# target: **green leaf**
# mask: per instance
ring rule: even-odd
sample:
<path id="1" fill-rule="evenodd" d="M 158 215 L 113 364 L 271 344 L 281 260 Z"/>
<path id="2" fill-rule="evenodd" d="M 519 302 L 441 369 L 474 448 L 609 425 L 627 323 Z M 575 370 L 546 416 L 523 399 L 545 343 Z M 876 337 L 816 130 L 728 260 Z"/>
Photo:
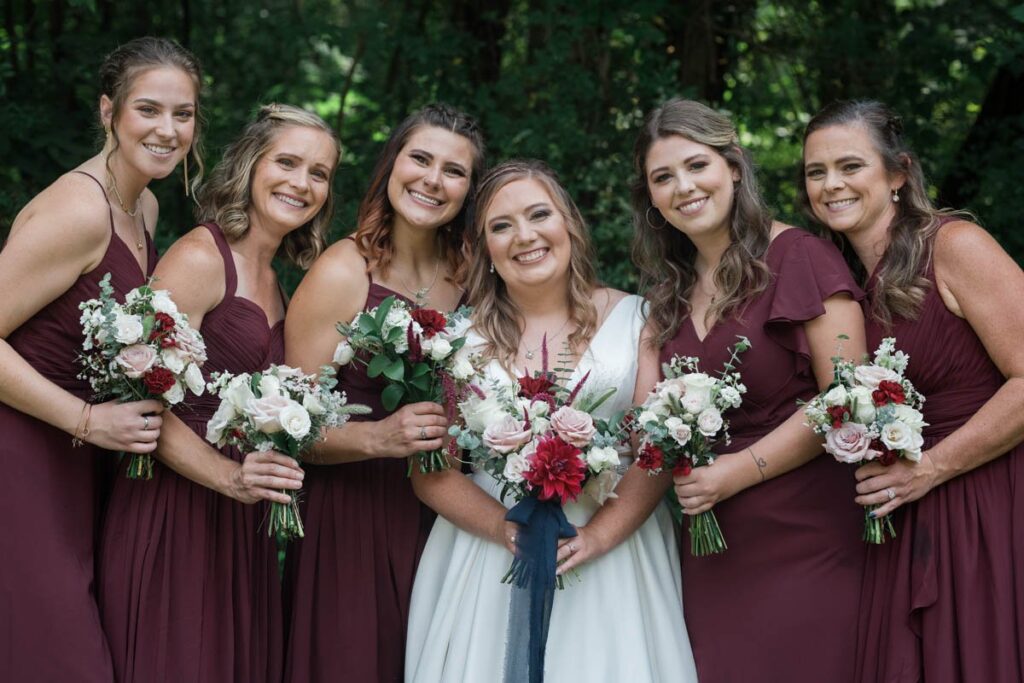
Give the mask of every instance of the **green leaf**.
<path id="1" fill-rule="evenodd" d="M 405 393 L 405 389 L 403 385 L 399 384 L 392 384 L 385 388 L 381 396 L 382 404 L 385 410 L 389 412 L 396 410 Z"/>
<path id="2" fill-rule="evenodd" d="M 389 344 L 393 344 L 397 342 L 401 339 L 406 335 L 406 330 L 402 328 L 396 327 L 390 329 L 386 338 L 385 342 Z"/>
<path id="3" fill-rule="evenodd" d="M 379 332 L 379 328 L 374 317 L 369 314 L 364 312 L 359 317 L 357 323 L 358 331 L 360 335 L 376 334 Z"/>
<path id="4" fill-rule="evenodd" d="M 429 364 L 420 362 L 414 365 L 409 377 L 416 378 L 421 377 L 430 373 L 431 372 L 431 368 Z"/>
<path id="5" fill-rule="evenodd" d="M 382 374 L 391 361 L 386 355 L 381 354 L 372 358 L 367 367 L 367 375 L 371 378 L 375 378 Z"/>
<path id="6" fill-rule="evenodd" d="M 408 384 L 423 392 L 425 392 L 429 390 L 431 382 L 429 377 L 425 376 L 421 376 L 412 380 L 408 382 Z"/>
<path id="7" fill-rule="evenodd" d="M 391 295 L 384 299 L 378 307 L 375 316 L 375 329 L 380 330 L 383 326 L 384 321 L 395 302 L 395 296 Z"/>
<path id="8" fill-rule="evenodd" d="M 396 358 L 383 369 L 383 373 L 387 378 L 397 382 L 404 380 L 405 370 L 404 362 L 400 359 Z"/>

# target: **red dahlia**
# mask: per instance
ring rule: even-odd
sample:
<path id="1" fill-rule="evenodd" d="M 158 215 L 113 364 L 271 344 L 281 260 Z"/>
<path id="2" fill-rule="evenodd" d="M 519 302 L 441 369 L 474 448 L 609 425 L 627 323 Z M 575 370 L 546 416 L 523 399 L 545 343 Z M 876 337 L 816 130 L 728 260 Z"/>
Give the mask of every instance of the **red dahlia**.
<path id="1" fill-rule="evenodd" d="M 175 383 L 174 375 L 168 369 L 161 367 L 157 367 L 148 371 L 143 377 L 143 381 L 147 389 L 154 395 L 159 395 L 169 390 Z"/>
<path id="2" fill-rule="evenodd" d="M 905 395 L 902 386 L 898 383 L 888 380 L 884 380 L 879 383 L 878 387 L 872 394 L 872 398 L 876 406 L 883 406 L 890 402 L 892 403 L 901 404 L 905 402 Z"/>
<path id="3" fill-rule="evenodd" d="M 524 376 L 517 378 L 520 387 L 519 396 L 530 399 L 539 398 L 545 399 L 550 396 L 555 386 L 554 381 L 549 377 L 545 375 L 539 375 L 535 377 Z"/>
<path id="4" fill-rule="evenodd" d="M 443 331 L 447 322 L 445 316 L 437 310 L 421 308 L 416 309 L 412 309 L 410 313 L 413 320 L 419 324 L 422 330 L 423 336 L 428 339 Z"/>
<path id="5" fill-rule="evenodd" d="M 522 476 L 533 487 L 541 488 L 540 500 L 560 499 L 563 506 L 570 500 L 574 501 L 579 496 L 586 473 L 586 464 L 580 457 L 580 449 L 554 436 L 547 436 L 540 440 L 534 454 L 529 457 L 530 469 Z"/>
<path id="6" fill-rule="evenodd" d="M 637 465 L 642 469 L 652 471 L 656 471 L 661 469 L 664 463 L 664 453 L 660 448 L 648 442 L 641 448 L 637 462 Z"/>

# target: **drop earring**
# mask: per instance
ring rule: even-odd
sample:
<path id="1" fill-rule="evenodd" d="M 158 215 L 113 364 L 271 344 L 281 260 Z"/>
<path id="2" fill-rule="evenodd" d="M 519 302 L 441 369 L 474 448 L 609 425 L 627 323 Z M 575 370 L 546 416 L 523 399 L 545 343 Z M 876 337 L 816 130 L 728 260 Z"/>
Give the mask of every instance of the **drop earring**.
<path id="1" fill-rule="evenodd" d="M 893 203 L 897 203 L 901 200 L 898 193 L 898 189 L 893 188 L 892 192 L 891 199 Z"/>

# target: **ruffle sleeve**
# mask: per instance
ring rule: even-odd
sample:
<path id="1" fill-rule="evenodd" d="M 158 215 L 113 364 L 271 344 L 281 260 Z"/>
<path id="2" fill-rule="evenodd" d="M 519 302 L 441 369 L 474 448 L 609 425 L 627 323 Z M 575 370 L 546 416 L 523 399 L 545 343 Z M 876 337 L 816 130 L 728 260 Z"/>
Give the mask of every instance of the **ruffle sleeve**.
<path id="1" fill-rule="evenodd" d="M 823 239 L 798 229 L 790 229 L 775 238 L 786 242 L 773 246 L 782 247 L 768 251 L 768 265 L 775 277 L 773 297 L 764 329 L 770 339 L 801 357 L 801 366 L 810 367 L 810 351 L 803 324 L 825 314 L 824 301 L 837 293 L 846 292 L 856 301 L 863 301 L 865 294 L 855 282 L 846 263 L 835 245 Z"/>

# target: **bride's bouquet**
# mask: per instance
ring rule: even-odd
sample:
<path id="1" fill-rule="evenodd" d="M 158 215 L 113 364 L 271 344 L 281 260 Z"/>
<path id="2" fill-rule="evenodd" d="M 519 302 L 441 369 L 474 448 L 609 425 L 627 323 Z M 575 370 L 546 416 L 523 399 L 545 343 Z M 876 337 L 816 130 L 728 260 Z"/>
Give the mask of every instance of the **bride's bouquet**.
<path id="1" fill-rule="evenodd" d="M 347 404 L 345 394 L 333 391 L 336 381 L 333 368 L 325 366 L 318 377 L 304 374 L 300 370 L 284 365 L 273 365 L 260 373 L 214 373 L 207 388 L 221 399 L 219 407 L 208 423 L 206 439 L 218 447 L 230 444 L 244 451 L 261 450 L 275 450 L 291 457 L 301 464 L 303 453 L 309 449 L 326 429 L 343 425 L 352 414 L 367 414 L 370 408 L 357 404 Z M 290 490 L 291 501 L 287 504 L 272 502 L 268 533 L 287 541 L 304 535 L 295 492 Z"/>
<path id="2" fill-rule="evenodd" d="M 99 281 L 100 297 L 79 304 L 84 339 L 79 360 L 83 368 L 78 377 L 89 381 L 96 398 L 102 400 L 114 398 L 122 402 L 157 399 L 167 406 L 176 405 L 184 399 L 186 389 L 197 395 L 203 394 L 204 382 L 200 367 L 206 361 L 206 349 L 201 335 L 188 324 L 187 316 L 179 311 L 166 290 L 154 290 L 147 284 L 128 291 L 123 304 L 116 302 L 108 273 Z M 153 470 L 153 457 L 149 454 L 131 454 L 126 477 L 134 479 L 151 479 Z"/>
<path id="3" fill-rule="evenodd" d="M 633 410 L 635 428 L 641 433 L 637 465 L 654 476 L 669 468 L 676 474 L 688 475 L 695 467 L 712 465 L 716 456 L 712 449 L 720 443 L 730 444 L 729 423 L 722 415 L 728 410 L 738 408 L 746 390 L 736 369 L 740 354 L 750 348 L 750 342 L 743 336 L 733 347 L 730 357 L 717 378 L 699 371 L 697 358 L 677 356 L 663 366 L 664 379 L 655 386 L 642 405 Z M 689 517 L 691 552 L 695 557 L 724 552 L 727 546 L 712 509 Z"/>
<path id="4" fill-rule="evenodd" d="M 909 355 L 895 349 L 895 338 L 887 337 L 881 341 L 872 361 L 857 364 L 838 357 L 833 357 L 834 379 L 828 389 L 804 405 L 804 412 L 813 431 L 825 437 L 825 450 L 841 462 L 855 464 L 873 460 L 889 467 L 902 457 L 917 463 L 921 458 L 923 441 L 922 430 L 927 425 L 920 410 L 925 400 L 905 376 Z M 882 544 L 888 536 L 894 538 L 896 534 L 889 514 L 879 518 L 871 515 L 878 505 L 866 507 L 863 538 L 867 543 Z"/>
<path id="5" fill-rule="evenodd" d="M 444 404 L 450 422 L 454 421 L 456 404 L 463 395 L 469 382 L 478 373 L 478 360 L 466 345 L 466 334 L 470 326 L 469 309 L 464 307 L 447 314 L 431 309 L 410 307 L 405 301 L 389 295 L 378 307 L 362 312 L 350 323 L 337 323 L 337 329 L 345 338 L 337 347 L 333 360 L 341 366 L 355 361 L 365 365 L 369 378 L 383 378 L 385 385 L 381 397 L 383 408 L 391 413 L 401 405 L 424 401 Z M 420 452 L 415 455 L 422 473 L 438 471 L 450 466 L 442 448 L 429 452 Z M 454 459 L 458 458 L 455 446 L 451 443 L 448 454 Z M 412 472 L 413 462 L 410 458 L 408 472 Z"/>

